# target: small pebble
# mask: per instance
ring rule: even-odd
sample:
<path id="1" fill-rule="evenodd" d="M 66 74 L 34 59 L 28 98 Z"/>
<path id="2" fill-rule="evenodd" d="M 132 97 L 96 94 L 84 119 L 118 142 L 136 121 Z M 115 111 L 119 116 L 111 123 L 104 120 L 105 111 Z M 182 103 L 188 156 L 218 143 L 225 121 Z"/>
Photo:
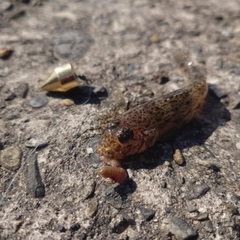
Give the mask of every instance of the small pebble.
<path id="1" fill-rule="evenodd" d="M 12 55 L 13 51 L 12 49 L 4 49 L 0 51 L 0 58 L 3 59 L 7 59 Z"/>
<path id="2" fill-rule="evenodd" d="M 30 100 L 30 105 L 35 108 L 40 108 L 44 106 L 48 103 L 48 97 L 44 94 L 40 94 L 34 97 Z"/>
<path id="3" fill-rule="evenodd" d="M 184 184 L 186 183 L 186 181 L 184 177 L 182 177 L 181 181 L 182 179 L 181 183 Z"/>
<path id="4" fill-rule="evenodd" d="M 35 152 L 29 159 L 27 163 L 27 168 L 25 176 L 26 178 L 26 183 L 27 193 L 31 195 L 31 197 L 36 198 L 43 198 L 45 195 L 45 187 L 42 181 L 42 180 L 39 169 L 38 164 L 37 158 L 37 154 Z"/>
<path id="5" fill-rule="evenodd" d="M 60 232 L 65 232 L 66 231 L 65 227 L 60 224 L 58 224 L 57 227 Z"/>
<path id="6" fill-rule="evenodd" d="M 21 149 L 15 146 L 11 146 L 9 147 L 4 149 L 1 154 L 1 158 L 0 158 L 2 166 L 7 169 L 12 171 L 16 171 L 20 167 L 21 163 L 22 153 Z"/>
<path id="7" fill-rule="evenodd" d="M 155 215 L 156 211 L 154 211 L 154 210 L 142 207 L 139 207 L 139 209 L 145 220 L 149 221 L 153 219 Z"/>
<path id="8" fill-rule="evenodd" d="M 207 193 L 210 189 L 205 183 L 201 183 L 194 186 L 191 186 L 190 189 L 191 189 L 188 196 L 187 197 L 188 200 L 196 199 L 200 197 L 201 197 Z"/>
<path id="9" fill-rule="evenodd" d="M 196 218 L 195 216 L 195 220 L 202 221 L 204 221 L 208 219 L 208 214 L 206 213 L 203 213 L 199 214 Z"/>
<path id="10" fill-rule="evenodd" d="M 87 148 L 90 148 L 94 150 L 92 151 L 95 151 L 99 141 L 100 140 L 99 137 L 96 137 L 92 138 L 90 142 L 88 144 Z"/>
<path id="11" fill-rule="evenodd" d="M 162 182 L 161 187 L 163 188 L 167 188 L 167 184 L 164 180 L 164 182 Z"/>
<path id="12" fill-rule="evenodd" d="M 181 166 L 184 165 L 185 161 L 184 156 L 183 157 L 182 153 L 179 148 L 175 145 L 173 147 L 175 151 L 174 150 L 173 158 L 176 163 Z"/>
<path id="13" fill-rule="evenodd" d="M 205 224 L 205 227 L 204 227 L 206 231 L 211 233 L 212 231 L 213 233 L 213 225 L 211 221 L 209 220 L 207 220 Z"/>
<path id="14" fill-rule="evenodd" d="M 87 217 L 91 218 L 96 214 L 98 207 L 98 200 L 95 198 L 93 198 L 89 203 L 87 208 L 86 209 L 86 213 Z"/>
<path id="15" fill-rule="evenodd" d="M 141 66 L 138 64 L 131 64 L 133 65 L 129 65 L 128 68 L 129 71 L 133 71 L 141 69 Z"/>
<path id="16" fill-rule="evenodd" d="M 189 224 L 183 220 L 179 218 L 173 217 L 169 217 L 164 219 L 163 219 L 161 227 L 161 229 L 167 233 L 167 234 L 171 233 L 178 239 L 184 240 L 192 238 L 197 236 L 197 233 L 195 229 Z"/>
<path id="17" fill-rule="evenodd" d="M 188 211 L 191 213 L 194 212 L 198 211 L 197 210 L 196 206 L 192 203 L 190 202 L 185 203 L 187 204 Z"/>
<path id="18" fill-rule="evenodd" d="M 160 84 L 167 84 L 165 83 L 169 82 L 169 77 L 167 76 L 161 76 L 161 79 Z"/>
<path id="19" fill-rule="evenodd" d="M 160 37 L 157 35 L 155 34 L 150 37 L 150 41 L 153 43 L 159 43 L 160 41 Z"/>
<path id="20" fill-rule="evenodd" d="M 35 139 L 33 138 L 25 142 L 25 146 L 31 148 L 36 148 L 34 147 L 41 148 L 46 147 L 48 144 L 48 140 L 40 139 Z"/>
<path id="21" fill-rule="evenodd" d="M 11 222 L 13 233 L 16 233 L 19 229 L 21 226 L 23 222 L 19 220 L 13 220 L 15 221 L 11 221 Z"/>
<path id="22" fill-rule="evenodd" d="M 163 165 L 167 167 L 170 167 L 171 165 L 172 164 L 168 161 L 165 161 Z"/>
<path id="23" fill-rule="evenodd" d="M 87 148 L 86 150 L 87 154 L 91 154 L 94 153 L 93 148 Z"/>
<path id="24" fill-rule="evenodd" d="M 223 29 L 225 30 L 221 30 L 223 31 L 221 32 L 224 37 L 228 38 L 232 38 L 233 36 L 232 32 L 230 30 L 226 29 Z"/>
<path id="25" fill-rule="evenodd" d="M 69 106 L 67 107 L 74 105 L 74 101 L 71 99 L 64 99 L 60 101 L 60 105 L 63 106 Z"/>
<path id="26" fill-rule="evenodd" d="M 224 98 L 228 96 L 228 93 L 221 90 L 214 85 L 213 84 L 209 84 L 209 94 L 210 94 L 215 97 L 215 98 L 220 99 Z"/>
<path id="27" fill-rule="evenodd" d="M 80 224 L 79 223 L 75 223 L 71 225 L 70 230 L 71 232 L 75 232 L 80 229 Z"/>

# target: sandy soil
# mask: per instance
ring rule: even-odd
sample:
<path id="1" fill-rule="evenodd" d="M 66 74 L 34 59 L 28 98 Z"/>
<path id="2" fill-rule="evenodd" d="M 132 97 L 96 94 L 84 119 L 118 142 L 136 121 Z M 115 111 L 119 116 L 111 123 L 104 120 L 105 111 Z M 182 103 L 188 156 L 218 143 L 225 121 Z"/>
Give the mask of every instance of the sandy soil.
<path id="1" fill-rule="evenodd" d="M 223 1 L 211 0 L 196 1 L 118 0 L 31 0 L 1 0 L 0 5 L 0 111 L 0 239 L 188 239 L 240 239 L 240 218 L 239 214 L 240 186 L 240 52 L 240 4 L 238 0 Z M 157 143 L 148 151 L 123 161 L 129 177 L 124 185 L 109 184 L 97 174 L 96 168 L 102 165 L 97 154 L 87 152 L 95 147 L 101 133 L 101 126 L 118 113 L 161 94 L 183 87 L 184 80 L 173 65 L 172 52 L 179 48 L 187 51 L 191 60 L 205 67 L 210 90 L 202 113 L 188 125 L 174 138 L 185 159 L 185 164 L 180 166 L 173 161 L 173 151 L 170 142 Z M 92 80 L 92 84 L 66 93 L 47 93 L 41 90 L 40 86 L 56 67 L 71 61 L 78 74 L 83 74 Z M 63 99 L 72 99 L 75 103 L 69 107 L 61 105 Z M 13 53 L 4 58 L 3 49 L 12 49 Z"/>

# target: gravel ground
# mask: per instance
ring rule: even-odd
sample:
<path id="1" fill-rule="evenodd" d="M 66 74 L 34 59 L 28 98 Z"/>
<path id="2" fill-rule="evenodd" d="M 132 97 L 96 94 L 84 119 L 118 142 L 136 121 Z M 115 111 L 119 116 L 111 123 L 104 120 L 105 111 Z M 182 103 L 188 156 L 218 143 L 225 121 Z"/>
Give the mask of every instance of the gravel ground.
<path id="1" fill-rule="evenodd" d="M 72 0 L 68 1 L 60 0 L 1 0 L 0 6 L 0 168 L 0 239 L 160 239 L 240 239 L 240 223 L 239 206 L 240 194 L 240 49 L 240 4 L 238 0 L 222 1 L 212 0 L 192 1 L 154 0 Z M 174 142 L 186 162 L 180 167 L 173 159 L 172 142 L 157 142 L 152 148 L 141 154 L 127 158 L 123 163 L 129 176 L 125 184 L 109 184 L 97 174 L 96 168 L 102 165 L 94 150 L 104 124 L 118 113 L 142 103 L 154 97 L 184 86 L 184 79 L 173 65 L 172 52 L 179 48 L 188 52 L 189 58 L 206 70 L 209 93 L 202 112 L 175 137 Z M 89 86 L 83 82 L 81 87 L 65 93 L 45 93 L 40 87 L 55 67 L 71 61 L 78 74 L 83 74 L 93 81 Z"/>

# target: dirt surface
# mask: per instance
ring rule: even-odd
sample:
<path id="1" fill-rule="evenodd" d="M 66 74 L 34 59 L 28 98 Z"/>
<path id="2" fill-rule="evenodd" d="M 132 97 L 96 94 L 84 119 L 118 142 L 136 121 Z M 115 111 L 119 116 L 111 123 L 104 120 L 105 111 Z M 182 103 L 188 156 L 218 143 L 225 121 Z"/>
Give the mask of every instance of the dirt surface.
<path id="1" fill-rule="evenodd" d="M 0 153 L 0 239 L 189 239 L 240 239 L 240 218 L 239 214 L 240 186 L 240 50 L 240 4 L 238 0 L 222 1 L 212 0 L 192 1 L 98 0 L 14 1 L 0 0 L 0 50 L 13 49 L 13 53 L 3 52 L 0 61 Z M 129 177 L 124 185 L 110 185 L 96 173 L 96 168 L 102 165 L 94 149 L 100 136 L 102 124 L 120 112 L 160 95 L 182 87 L 185 82 L 172 63 L 172 52 L 179 48 L 188 52 L 191 60 L 205 67 L 210 90 L 202 113 L 182 130 L 174 140 L 186 162 L 180 167 L 173 159 L 173 150 L 171 142 L 157 143 L 146 152 L 129 158 L 124 161 Z M 91 85 L 75 89 L 65 94 L 43 92 L 39 87 L 56 67 L 71 61 L 78 74 L 83 74 L 92 80 Z M 60 104 L 66 98 L 73 99 L 74 105 L 67 107 Z"/>

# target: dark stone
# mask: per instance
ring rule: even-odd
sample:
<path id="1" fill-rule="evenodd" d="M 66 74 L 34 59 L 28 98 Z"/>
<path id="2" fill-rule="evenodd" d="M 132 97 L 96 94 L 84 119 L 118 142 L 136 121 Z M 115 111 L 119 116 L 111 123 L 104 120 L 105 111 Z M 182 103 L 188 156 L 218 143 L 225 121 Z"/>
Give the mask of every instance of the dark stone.
<path id="1" fill-rule="evenodd" d="M 74 232 L 80 229 L 80 224 L 79 223 L 75 223 L 71 225 L 70 230 L 72 232 Z"/>
<path id="2" fill-rule="evenodd" d="M 148 221 L 152 220 L 154 218 L 156 211 L 154 211 L 154 210 L 142 207 L 139 207 L 139 209 L 144 218 Z"/>
<path id="3" fill-rule="evenodd" d="M 164 181 L 161 185 L 162 188 L 167 188 L 167 183 Z"/>
<path id="4" fill-rule="evenodd" d="M 192 203 L 191 202 L 187 202 L 187 207 L 189 212 L 196 212 L 197 210 L 196 206 Z"/>
<path id="5" fill-rule="evenodd" d="M 160 84 L 167 84 L 165 83 L 169 82 L 169 77 L 165 76 L 162 76 L 161 79 Z"/>
<path id="6" fill-rule="evenodd" d="M 195 216 L 195 220 L 202 221 L 204 221 L 208 219 L 208 214 L 206 213 L 203 213 L 199 214 L 196 218 Z"/>
<path id="7" fill-rule="evenodd" d="M 224 92 L 216 87 L 215 85 L 211 84 L 207 85 L 209 86 L 209 94 L 218 99 L 224 98 L 228 96 L 228 93 Z"/>
<path id="8" fill-rule="evenodd" d="M 66 232 L 66 231 L 65 227 L 60 224 L 58 224 L 57 227 L 60 232 Z"/>
<path id="9" fill-rule="evenodd" d="M 112 228 L 112 233 L 115 233 L 120 234 L 126 230 L 129 225 L 128 221 L 124 218 L 121 216 L 117 216 L 116 218 L 112 220 L 110 224 L 111 224 Z"/>
<path id="10" fill-rule="evenodd" d="M 132 71 L 141 69 L 141 66 L 138 64 L 131 64 L 133 65 L 129 65 L 128 68 L 129 71 Z"/>
<path id="11" fill-rule="evenodd" d="M 40 108 L 44 106 L 48 103 L 48 97 L 44 94 L 40 94 L 34 97 L 30 100 L 30 105 L 35 108 Z"/>
<path id="12" fill-rule="evenodd" d="M 204 227 L 206 231 L 211 233 L 213 230 L 213 225 L 211 221 L 209 220 L 207 220 L 205 224 L 205 227 Z"/>
<path id="13" fill-rule="evenodd" d="M 219 21 L 223 21 L 224 19 L 224 17 L 220 15 L 218 16 L 217 17 L 216 15 L 215 20 Z"/>
<path id="14" fill-rule="evenodd" d="M 13 50 L 11 49 L 4 49 L 0 51 L 0 58 L 4 60 L 5 60 L 9 59 L 12 55 L 13 54 Z"/>
<path id="15" fill-rule="evenodd" d="M 195 229 L 189 224 L 183 220 L 179 218 L 174 217 L 171 217 L 163 219 L 161 227 L 163 231 L 164 231 L 168 234 L 170 233 L 174 235 L 177 239 L 186 240 L 197 236 L 197 233 Z"/>
<path id="16" fill-rule="evenodd" d="M 31 1 L 32 0 L 21 0 L 22 3 L 29 4 Z"/>
<path id="17" fill-rule="evenodd" d="M 13 92 L 9 91 L 5 96 L 5 100 L 8 101 L 9 101 L 13 100 L 16 96 L 17 95 Z"/>
<path id="18" fill-rule="evenodd" d="M 37 159 L 37 155 L 35 152 L 29 159 L 27 163 L 26 180 L 27 193 L 31 195 L 32 197 L 37 198 L 43 198 L 45 195 L 45 187 L 42 181 L 42 179 L 39 170 Z"/>
<path id="19" fill-rule="evenodd" d="M 188 200 L 196 199 L 200 197 L 201 197 L 207 193 L 210 189 L 205 183 L 203 183 L 190 187 L 192 188 L 189 193 L 187 197 Z"/>

